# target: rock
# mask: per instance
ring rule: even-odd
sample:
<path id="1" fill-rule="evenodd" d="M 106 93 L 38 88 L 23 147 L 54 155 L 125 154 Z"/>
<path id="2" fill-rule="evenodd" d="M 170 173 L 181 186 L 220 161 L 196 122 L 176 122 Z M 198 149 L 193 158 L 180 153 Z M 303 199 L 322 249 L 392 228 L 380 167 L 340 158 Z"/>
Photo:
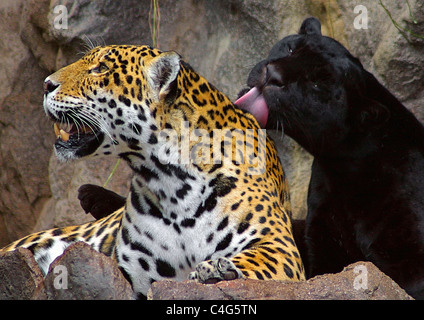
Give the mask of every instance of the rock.
<path id="1" fill-rule="evenodd" d="M 46 277 L 44 278 L 30 251 L 22 248 L 12 252 L 0 254 L 0 299 L 67 300 L 129 300 L 134 298 L 131 286 L 120 271 L 115 261 L 93 249 L 85 243 L 79 242 L 68 247 L 63 254 L 53 262 Z M 269 281 L 246 279 L 220 282 L 212 285 L 205 285 L 192 281 L 179 282 L 167 280 L 160 281 L 153 283 L 148 293 L 148 299 L 153 300 L 411 300 L 412 298 L 392 280 L 370 262 L 358 262 L 348 266 L 340 273 L 323 275 L 301 282 L 277 281 Z"/>
<path id="2" fill-rule="evenodd" d="M 0 63 L 2 70 L 0 74 L 0 147 L 0 187 L 2 191 L 0 197 L 0 246 L 25 235 L 31 232 L 45 202 L 51 195 L 47 178 L 48 168 L 48 162 L 52 149 L 51 144 L 46 143 L 47 133 L 51 127 L 46 119 L 42 106 L 43 93 L 42 86 L 43 80 L 50 72 L 40 66 L 32 51 L 21 37 L 22 33 L 26 32 L 27 37 L 35 39 L 37 33 L 39 29 L 34 26 L 29 14 L 24 13 L 24 8 L 30 5 L 31 1 L 21 0 L 2 0 L 0 6 L 0 33 L 4 35 L 0 45 Z M 37 54 L 48 56 L 45 42 L 37 42 Z M 40 6 L 48 1 L 36 1 Z"/>
<path id="3" fill-rule="evenodd" d="M 43 280 L 43 276 L 31 252 L 27 249 L 20 248 L 15 251 L 3 253 L 0 254 L 0 300 L 17 300 L 30 299 L 32 296 L 36 288 Z"/>
<path id="4" fill-rule="evenodd" d="M 370 262 L 358 262 L 346 267 L 342 272 L 335 274 L 329 274 L 318 276 L 303 282 L 275 281 L 269 281 L 246 279 L 220 282 L 212 285 L 205 285 L 192 281 L 177 282 L 166 280 L 153 283 L 148 294 L 148 299 L 155 300 L 210 300 L 214 299 L 223 300 L 299 300 L 411 300 L 412 298 L 392 280 Z"/>
<path id="5" fill-rule="evenodd" d="M 37 300 L 124 300 L 132 299 L 133 293 L 131 286 L 120 271 L 115 261 L 101 253 L 97 252 L 88 245 L 81 242 L 70 245 L 65 251 L 64 254 L 57 258 L 51 265 L 48 273 L 43 283 L 37 289 L 32 299 Z"/>
<path id="6" fill-rule="evenodd" d="M 404 101 L 413 100 L 424 91 L 424 68 L 423 70 L 424 60 L 423 50 L 424 44 L 424 39 L 419 39 L 413 38 L 414 43 L 408 44 L 408 38 L 400 34 L 397 29 L 390 29 L 384 36 L 379 43 L 373 57 L 373 65 L 377 72 L 381 78 L 398 98 Z M 409 10 L 405 7 L 400 16 L 399 20 L 407 23 L 401 23 L 408 28 L 418 29 L 413 27 L 414 25 L 410 19 Z M 412 11 L 417 19 L 424 22 L 424 14 L 422 14 L 423 2 L 421 2 L 421 11 Z M 422 26 L 419 31 L 413 31 L 419 34 L 423 34 L 424 29 Z M 406 47 L 410 47 L 410 50 L 402 50 Z M 399 70 L 404 70 L 400 74 Z"/>
<path id="7" fill-rule="evenodd" d="M 35 226 L 35 230 L 42 230 L 50 228 L 53 226 L 63 226 L 76 225 L 93 220 L 92 216 L 84 212 L 77 198 L 78 189 L 81 185 L 89 183 L 92 184 L 103 185 L 112 171 L 117 161 L 116 158 L 91 159 L 69 163 L 60 163 L 53 154 L 50 159 L 49 174 L 50 185 L 52 193 L 52 197 L 44 207 Z M 131 173 L 129 168 L 124 161 L 121 161 L 116 172 L 108 184 L 108 188 L 124 196 L 128 194 Z"/>

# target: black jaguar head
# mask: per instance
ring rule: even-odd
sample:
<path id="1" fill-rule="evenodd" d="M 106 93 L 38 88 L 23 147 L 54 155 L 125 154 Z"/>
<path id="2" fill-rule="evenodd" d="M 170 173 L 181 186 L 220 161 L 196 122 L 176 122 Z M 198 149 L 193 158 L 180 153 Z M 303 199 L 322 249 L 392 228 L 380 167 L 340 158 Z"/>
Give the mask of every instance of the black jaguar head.
<path id="1" fill-rule="evenodd" d="M 373 99 L 373 89 L 378 81 L 369 73 L 365 71 L 359 60 L 352 56 L 347 49 L 334 39 L 321 35 L 321 23 L 316 18 L 308 18 L 303 23 L 298 34 L 287 36 L 277 43 L 271 50 L 268 57 L 256 65 L 249 74 L 247 84 L 250 88 L 240 92 L 241 97 L 235 102 L 239 107 L 252 113 L 260 123 L 262 127 L 269 129 L 277 129 L 283 126 L 285 133 L 294 139 L 314 155 L 326 152 L 332 148 L 337 148 L 338 144 L 354 131 L 366 130 L 366 127 L 384 119 L 385 107 Z"/>

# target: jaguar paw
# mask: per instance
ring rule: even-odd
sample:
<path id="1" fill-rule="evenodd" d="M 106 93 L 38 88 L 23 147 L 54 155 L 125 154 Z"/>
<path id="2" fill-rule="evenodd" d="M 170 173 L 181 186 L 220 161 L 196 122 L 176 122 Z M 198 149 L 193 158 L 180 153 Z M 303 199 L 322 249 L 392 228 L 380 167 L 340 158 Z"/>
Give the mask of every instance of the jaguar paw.
<path id="1" fill-rule="evenodd" d="M 125 198 L 112 191 L 106 189 L 102 187 L 90 184 L 86 184 L 81 186 L 78 190 L 78 199 L 80 200 L 80 204 L 86 213 L 91 213 L 92 216 L 97 219 L 97 220 L 107 216 L 125 205 Z"/>
<path id="2" fill-rule="evenodd" d="M 241 271 L 235 265 L 231 260 L 223 257 L 213 260 L 203 261 L 196 266 L 194 271 L 190 273 L 189 278 L 190 280 L 194 280 L 206 284 L 211 284 L 216 283 L 220 281 L 227 280 L 232 280 L 242 278 L 244 277 Z"/>

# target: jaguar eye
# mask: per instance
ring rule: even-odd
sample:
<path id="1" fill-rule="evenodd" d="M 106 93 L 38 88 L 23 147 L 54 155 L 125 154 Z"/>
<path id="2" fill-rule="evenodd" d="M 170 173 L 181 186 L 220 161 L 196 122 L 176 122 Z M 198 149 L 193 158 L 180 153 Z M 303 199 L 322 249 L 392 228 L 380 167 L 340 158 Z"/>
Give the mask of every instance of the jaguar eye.
<path id="1" fill-rule="evenodd" d="M 109 69 L 106 64 L 105 64 L 102 62 L 97 66 L 92 69 L 91 68 L 91 72 L 100 74 L 101 73 L 107 72 Z"/>

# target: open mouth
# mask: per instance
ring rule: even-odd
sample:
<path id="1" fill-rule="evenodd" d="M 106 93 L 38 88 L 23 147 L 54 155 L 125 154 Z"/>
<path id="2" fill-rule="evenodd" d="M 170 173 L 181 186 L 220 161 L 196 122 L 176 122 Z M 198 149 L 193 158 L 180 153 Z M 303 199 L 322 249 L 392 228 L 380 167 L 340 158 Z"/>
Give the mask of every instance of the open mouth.
<path id="1" fill-rule="evenodd" d="M 68 159 L 71 152 L 72 157 L 79 158 L 94 153 L 104 140 L 104 134 L 94 126 L 86 126 L 79 124 L 54 122 L 54 130 L 56 138 L 55 145 L 56 152 L 59 156 L 66 154 Z"/>
<path id="2" fill-rule="evenodd" d="M 95 134 L 95 130 L 94 132 L 92 128 L 85 127 L 87 126 L 80 127 L 76 127 L 76 125 L 74 124 L 67 124 L 57 123 L 57 121 L 54 125 L 54 131 L 57 139 L 59 139 L 65 142 L 68 142 L 71 137 L 71 136 L 75 137 L 75 135 L 80 135 Z"/>

